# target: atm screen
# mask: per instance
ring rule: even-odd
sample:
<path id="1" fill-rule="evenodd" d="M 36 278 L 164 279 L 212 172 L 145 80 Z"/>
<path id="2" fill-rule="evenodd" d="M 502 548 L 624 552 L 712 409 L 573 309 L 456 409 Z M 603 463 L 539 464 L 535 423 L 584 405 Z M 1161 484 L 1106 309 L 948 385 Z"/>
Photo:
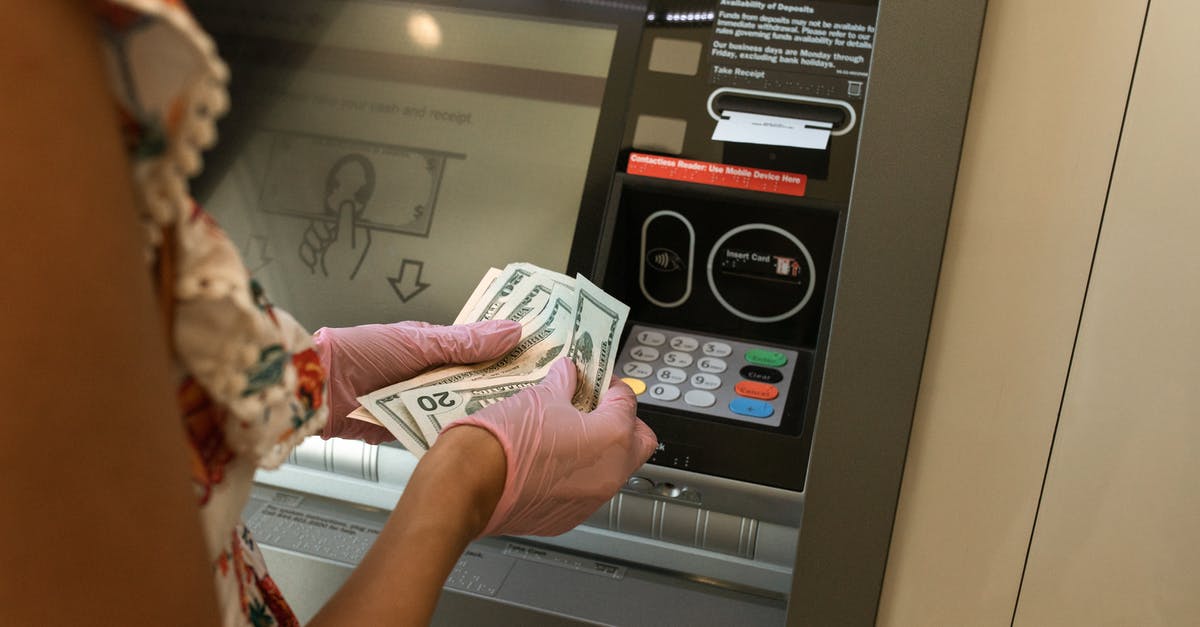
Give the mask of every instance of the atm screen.
<path id="1" fill-rule="evenodd" d="M 562 271 L 567 265 L 617 38 L 617 26 L 559 18 L 550 10 L 538 14 L 441 7 L 400 2 L 284 0 L 248 3 L 237 0 L 193 1 L 195 16 L 214 36 L 221 54 L 231 66 L 231 112 L 222 124 L 221 139 L 196 187 L 198 198 L 230 234 L 251 271 L 275 301 L 310 328 L 407 319 L 449 323 L 487 268 L 519 260 Z"/>

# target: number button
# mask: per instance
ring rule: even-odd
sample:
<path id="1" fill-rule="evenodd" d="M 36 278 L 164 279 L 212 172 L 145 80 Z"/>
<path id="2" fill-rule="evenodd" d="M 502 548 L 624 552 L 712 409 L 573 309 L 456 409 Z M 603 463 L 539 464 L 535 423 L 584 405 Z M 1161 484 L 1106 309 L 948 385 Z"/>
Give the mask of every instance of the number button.
<path id="1" fill-rule="evenodd" d="M 693 357 L 687 353 L 676 351 L 671 351 L 664 354 L 663 361 L 668 365 L 683 368 L 690 366 L 693 362 Z"/>
<path id="2" fill-rule="evenodd" d="M 716 400 L 715 396 L 709 392 L 700 390 L 691 390 L 684 395 L 684 401 L 689 405 L 697 407 L 709 407 L 715 404 Z"/>
<path id="3" fill-rule="evenodd" d="M 628 362 L 622 366 L 622 372 L 629 377 L 642 378 L 647 378 L 653 374 L 653 368 L 648 364 L 640 362 Z"/>
<path id="4" fill-rule="evenodd" d="M 663 401 L 673 401 L 679 398 L 681 394 L 680 389 L 673 385 L 663 383 L 659 383 L 649 387 L 649 394 L 651 398 Z"/>
<path id="5" fill-rule="evenodd" d="M 636 336 L 637 341 L 641 344 L 649 346 L 661 346 L 666 340 L 665 334 L 654 331 L 641 331 Z"/>
<path id="6" fill-rule="evenodd" d="M 697 361 L 697 368 L 703 372 L 718 374 L 723 373 L 727 368 L 727 363 L 721 359 L 713 357 L 703 357 Z"/>
<path id="7" fill-rule="evenodd" d="M 659 358 L 659 352 L 657 349 L 646 346 L 639 345 L 632 348 L 630 352 L 630 356 L 637 361 L 650 362 Z"/>
<path id="8" fill-rule="evenodd" d="M 732 352 L 732 347 L 728 344 L 721 342 L 710 341 L 703 344 L 702 347 L 702 351 L 705 355 L 713 357 L 728 357 Z"/>
<path id="9" fill-rule="evenodd" d="M 720 387 L 722 383 L 722 379 L 718 376 L 714 374 L 704 373 L 698 373 L 693 375 L 690 381 L 693 387 L 703 390 L 714 390 Z"/>
<path id="10" fill-rule="evenodd" d="M 670 343 L 671 348 L 680 351 L 691 352 L 696 350 L 700 343 L 694 338 L 686 336 L 676 336 L 671 338 Z"/>
<path id="11" fill-rule="evenodd" d="M 687 379 L 686 373 L 682 369 L 671 367 L 667 367 L 658 369 L 657 377 L 660 382 L 671 384 L 679 384 Z"/>

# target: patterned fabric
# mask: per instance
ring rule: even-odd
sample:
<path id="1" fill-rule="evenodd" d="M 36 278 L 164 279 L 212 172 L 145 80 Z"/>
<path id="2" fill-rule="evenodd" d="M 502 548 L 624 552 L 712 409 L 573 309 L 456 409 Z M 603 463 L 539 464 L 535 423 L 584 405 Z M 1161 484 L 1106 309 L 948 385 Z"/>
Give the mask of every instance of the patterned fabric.
<path id="1" fill-rule="evenodd" d="M 215 140 L 214 120 L 227 108 L 226 67 L 216 55 L 213 44 L 178 0 L 93 0 L 137 193 L 137 212 L 145 233 L 147 266 L 158 281 L 160 308 L 169 330 L 178 384 L 179 415 L 188 437 L 193 481 L 225 625 L 294 625 L 298 623 L 266 569 L 261 553 L 240 519 L 256 468 L 275 468 L 304 437 L 319 432 L 326 421 L 325 376 L 310 337 L 289 315 L 272 307 L 258 284 L 248 276 L 238 253 L 224 233 L 189 197 L 186 181 L 201 168 L 200 152 Z"/>

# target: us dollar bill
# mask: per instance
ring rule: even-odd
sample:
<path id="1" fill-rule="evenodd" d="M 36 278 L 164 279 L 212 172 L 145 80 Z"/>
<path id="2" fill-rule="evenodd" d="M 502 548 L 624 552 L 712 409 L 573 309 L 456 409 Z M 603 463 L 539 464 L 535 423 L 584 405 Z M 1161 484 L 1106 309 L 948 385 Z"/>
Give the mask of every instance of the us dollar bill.
<path id="1" fill-rule="evenodd" d="M 522 281 L 514 293 L 497 312 L 495 318 L 519 322 L 523 324 L 533 316 L 539 314 L 551 301 L 551 295 L 564 291 L 574 294 L 575 282 L 564 275 L 539 268 L 533 275 Z"/>
<path id="2" fill-rule="evenodd" d="M 576 366 L 579 376 L 579 381 L 572 404 L 585 413 L 596 408 L 604 391 L 608 388 L 616 358 L 617 346 L 629 312 L 629 307 L 606 293 L 580 274 L 576 279 L 576 288 L 577 299 L 574 306 L 574 319 L 571 344 L 567 354 Z"/>
<path id="3" fill-rule="evenodd" d="M 529 283 L 525 279 L 548 272 L 531 264 L 513 263 L 503 269 L 489 268 L 469 297 L 453 323 L 460 324 L 476 321 L 502 309 L 516 286 Z M 350 417 L 379 424 L 385 427 L 406 447 L 418 454 L 429 446 L 415 420 L 401 404 L 378 405 L 380 398 L 386 398 L 407 387 L 394 385 L 359 397 L 360 406 L 350 413 Z M 550 288 L 538 289 L 536 296 L 546 293 L 546 299 L 527 302 L 520 309 L 521 315 L 513 318 L 520 321 L 534 308 L 542 309 L 549 300 Z M 544 280 L 534 286 L 541 288 L 550 280 Z M 548 278 L 563 277 L 556 273 L 548 273 Z"/>
<path id="4" fill-rule="evenodd" d="M 573 332 L 573 293 L 563 286 L 556 285 L 550 289 L 550 302 L 531 323 L 523 328 L 522 336 L 516 347 L 498 359 L 481 364 L 449 366 L 431 371 L 408 380 L 378 390 L 359 398 L 360 403 L 387 426 L 392 421 L 401 429 L 409 425 L 415 425 L 427 444 L 431 446 L 441 429 L 436 424 L 423 420 L 406 407 L 400 398 L 403 392 L 412 389 L 501 376 L 530 375 L 539 370 L 543 370 L 559 356 L 563 354 Z"/>
<path id="5" fill-rule="evenodd" d="M 478 298 L 474 303 L 468 303 L 456 319 L 456 323 L 467 323 L 493 319 L 496 313 L 503 307 L 519 285 L 527 278 L 533 275 L 536 269 L 525 264 L 509 264 L 502 270 L 500 274 Z"/>
<path id="6" fill-rule="evenodd" d="M 364 408 L 360 406 L 351 412 L 348 417 L 384 427 L 392 434 L 403 447 L 413 453 L 419 459 L 429 447 L 414 419 L 409 415 L 400 415 L 384 413 L 381 420 Z"/>
<path id="7" fill-rule="evenodd" d="M 494 267 L 489 269 L 468 298 L 463 307 L 452 324 L 462 324 L 469 321 L 467 318 L 478 302 L 482 298 L 484 293 L 488 292 L 502 273 L 504 271 Z"/>
<path id="8" fill-rule="evenodd" d="M 456 319 L 456 323 L 490 320 L 499 318 L 500 312 L 506 309 L 511 301 L 524 293 L 524 289 L 537 284 L 549 286 L 556 283 L 573 288 L 574 282 L 570 277 L 527 263 L 513 263 L 507 265 L 498 276 L 474 303 L 469 303 Z"/>
<path id="9" fill-rule="evenodd" d="M 440 368 L 358 397 L 363 406 L 354 411 L 363 417 L 370 416 L 390 430 L 404 446 L 418 455 L 433 444 L 446 422 L 467 415 L 540 382 L 558 357 L 569 356 L 579 371 L 579 384 L 571 402 L 583 412 L 594 409 L 608 386 L 616 356 L 616 346 L 630 310 L 582 276 L 572 278 L 525 263 L 513 263 L 500 270 L 492 269 L 484 276 L 456 319 L 456 323 L 509 318 L 522 324 L 522 336 L 516 347 L 501 357 L 488 362 Z"/>
<path id="10" fill-rule="evenodd" d="M 430 424 L 440 433 L 446 424 L 499 402 L 541 382 L 545 375 L 544 371 L 539 377 L 530 375 L 503 377 L 424 387 L 405 391 L 401 395 L 402 402 L 411 409 L 420 422 Z"/>
<path id="11" fill-rule="evenodd" d="M 545 377 L 555 357 L 564 355 L 570 358 L 578 371 L 578 384 L 571 403 L 585 413 L 595 409 L 610 380 L 616 356 L 616 348 L 628 314 L 628 307 L 607 294 L 580 275 L 576 280 L 575 300 L 569 335 L 569 348 L 565 351 L 547 351 L 534 370 L 501 377 L 487 378 L 466 378 L 455 381 L 443 381 L 406 390 L 400 394 L 400 401 L 414 418 L 431 444 L 446 423 L 470 414 L 539 382 Z"/>

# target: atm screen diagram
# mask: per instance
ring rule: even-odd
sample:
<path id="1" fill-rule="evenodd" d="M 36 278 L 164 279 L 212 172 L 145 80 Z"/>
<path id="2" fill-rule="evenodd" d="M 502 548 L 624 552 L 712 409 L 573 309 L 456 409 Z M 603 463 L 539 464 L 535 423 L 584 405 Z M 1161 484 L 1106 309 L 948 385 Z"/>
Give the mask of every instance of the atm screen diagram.
<path id="1" fill-rule="evenodd" d="M 264 212 L 307 221 L 299 242 L 275 242 L 279 249 L 293 248 L 304 266 L 314 275 L 331 276 L 326 254 L 333 248 L 353 250 L 353 257 L 348 278 L 353 279 L 369 254 L 372 235 L 378 231 L 428 238 L 440 189 L 448 163 L 466 158 L 466 154 L 285 131 L 265 130 L 260 131 L 270 146 L 258 206 Z"/>

